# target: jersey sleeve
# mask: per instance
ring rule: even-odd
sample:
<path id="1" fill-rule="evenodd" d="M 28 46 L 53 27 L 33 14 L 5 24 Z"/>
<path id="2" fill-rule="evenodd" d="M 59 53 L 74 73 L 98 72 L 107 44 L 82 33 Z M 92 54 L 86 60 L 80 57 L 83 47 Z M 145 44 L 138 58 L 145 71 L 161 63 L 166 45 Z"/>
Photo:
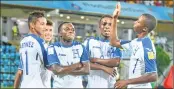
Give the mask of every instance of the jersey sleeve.
<path id="1" fill-rule="evenodd" d="M 117 49 L 114 51 L 114 58 L 122 58 L 122 54 L 120 49 L 119 48 L 115 48 Z"/>
<path id="2" fill-rule="evenodd" d="M 126 50 L 131 50 L 132 49 L 131 46 L 131 41 L 124 40 L 120 40 L 121 47 Z"/>
<path id="3" fill-rule="evenodd" d="M 19 63 L 18 61 L 19 65 L 18 63 L 18 68 L 19 70 L 23 70 L 23 62 L 21 58 L 23 58 L 21 56 L 23 55 L 20 55 L 20 58 Z M 19 53 L 20 54 L 21 54 L 21 48 L 20 46 Z M 20 45 L 21 47 L 21 42 Z"/>
<path id="4" fill-rule="evenodd" d="M 59 64 L 60 66 L 60 62 L 58 58 L 57 54 L 53 45 L 52 45 L 48 47 L 47 50 L 47 55 L 48 65 L 46 66 L 50 66 L 54 64 Z"/>
<path id="5" fill-rule="evenodd" d="M 151 39 L 146 39 L 142 41 L 143 45 L 144 52 L 144 56 L 142 57 L 144 57 L 145 65 L 145 71 L 146 73 L 157 72 L 156 59 L 156 52 L 153 48 L 152 43 L 150 40 Z"/>
<path id="6" fill-rule="evenodd" d="M 87 51 L 85 47 L 83 46 L 85 45 L 82 45 L 83 51 L 82 56 L 81 54 L 80 62 L 84 62 L 89 61 L 89 56 Z"/>
<path id="7" fill-rule="evenodd" d="M 23 64 L 21 60 L 19 62 L 18 68 L 19 70 L 23 70 Z"/>

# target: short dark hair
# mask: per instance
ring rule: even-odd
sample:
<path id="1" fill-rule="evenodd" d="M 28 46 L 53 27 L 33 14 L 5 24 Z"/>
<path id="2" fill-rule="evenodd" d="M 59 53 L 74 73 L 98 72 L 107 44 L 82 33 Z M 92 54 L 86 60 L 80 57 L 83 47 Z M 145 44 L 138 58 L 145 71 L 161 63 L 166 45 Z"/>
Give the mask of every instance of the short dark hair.
<path id="1" fill-rule="evenodd" d="M 102 19 L 107 17 L 108 18 L 112 18 L 112 16 L 108 15 L 104 15 L 100 18 L 99 23 L 101 23 Z"/>
<path id="2" fill-rule="evenodd" d="M 45 25 L 53 26 L 53 22 L 51 20 L 47 19 L 47 24 Z"/>
<path id="3" fill-rule="evenodd" d="M 43 17 L 45 17 L 44 12 L 45 11 L 34 11 L 30 13 L 28 19 L 28 25 L 30 29 L 30 24 L 31 22 L 35 22 L 38 18 Z"/>
<path id="4" fill-rule="evenodd" d="M 150 14 L 145 14 L 147 13 L 141 15 L 145 17 L 145 25 L 148 29 L 148 32 L 150 32 L 155 29 L 157 25 L 157 21 L 155 17 Z"/>
<path id="5" fill-rule="evenodd" d="M 63 25 L 68 23 L 73 24 L 69 22 L 61 22 L 63 23 L 59 24 L 58 30 L 58 34 L 60 32 Z"/>

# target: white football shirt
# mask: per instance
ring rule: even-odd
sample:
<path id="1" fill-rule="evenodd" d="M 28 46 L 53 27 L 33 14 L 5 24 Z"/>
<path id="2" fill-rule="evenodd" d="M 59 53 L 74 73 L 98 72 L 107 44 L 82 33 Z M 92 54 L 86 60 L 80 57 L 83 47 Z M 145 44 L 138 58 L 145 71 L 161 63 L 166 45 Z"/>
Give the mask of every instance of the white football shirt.
<path id="1" fill-rule="evenodd" d="M 143 38 L 135 38 L 134 40 L 130 41 L 125 41 L 121 40 L 120 42 L 122 47 L 123 48 L 130 51 L 131 53 L 129 68 L 129 79 L 134 78 L 135 78 L 139 77 L 147 73 L 157 72 L 156 61 L 156 50 L 154 45 L 150 39 L 149 37 L 145 37 Z M 148 83 L 138 84 L 134 84 L 128 85 L 128 88 L 152 88 L 150 82 Z"/>
<path id="2" fill-rule="evenodd" d="M 121 53 L 119 48 L 113 47 L 109 44 L 109 40 L 105 40 L 101 38 L 97 37 L 95 38 L 91 37 L 91 38 L 86 39 L 84 43 L 84 44 L 86 48 L 89 53 L 90 58 L 99 58 L 104 59 L 117 58 L 121 58 Z M 112 76 L 106 73 L 102 70 L 90 70 L 90 73 L 88 77 L 88 83 L 87 88 L 114 88 L 114 83 L 116 82 L 116 78 L 110 77 Z"/>
<path id="3" fill-rule="evenodd" d="M 44 44 L 43 38 L 42 40 L 39 36 L 37 36 L 34 34 L 29 34 L 21 40 L 20 45 L 20 51 L 19 49 L 20 56 L 20 60 L 19 69 L 22 70 L 23 70 L 23 74 L 21 84 L 21 88 L 45 88 L 44 84 L 43 83 L 43 76 L 42 76 L 45 71 L 45 65 L 44 65 L 46 62 L 46 52 L 43 44 Z"/>
<path id="4" fill-rule="evenodd" d="M 52 45 L 51 44 L 48 48 L 47 55 L 48 55 L 47 57 L 49 62 L 49 66 L 54 65 L 52 64 L 57 64 L 61 66 L 66 66 L 71 65 L 75 63 L 82 62 L 88 62 L 89 60 L 88 55 L 84 46 L 81 44 L 75 41 L 73 41 L 72 45 L 68 46 L 63 45 L 61 42 L 57 42 Z M 76 75 L 72 75 L 60 74 L 58 75 L 54 75 L 53 80 L 54 78 L 53 83 L 53 88 L 83 88 L 82 81 L 82 76 Z"/>

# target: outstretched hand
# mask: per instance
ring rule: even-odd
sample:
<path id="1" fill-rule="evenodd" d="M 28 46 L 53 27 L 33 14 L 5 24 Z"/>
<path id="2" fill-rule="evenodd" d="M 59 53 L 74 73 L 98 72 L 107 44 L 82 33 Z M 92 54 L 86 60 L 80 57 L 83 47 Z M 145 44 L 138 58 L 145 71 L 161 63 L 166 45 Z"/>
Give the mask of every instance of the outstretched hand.
<path id="1" fill-rule="evenodd" d="M 116 7 L 113 13 L 113 17 L 115 18 L 119 18 L 117 17 L 120 15 L 121 9 L 121 5 L 119 1 L 116 5 Z"/>

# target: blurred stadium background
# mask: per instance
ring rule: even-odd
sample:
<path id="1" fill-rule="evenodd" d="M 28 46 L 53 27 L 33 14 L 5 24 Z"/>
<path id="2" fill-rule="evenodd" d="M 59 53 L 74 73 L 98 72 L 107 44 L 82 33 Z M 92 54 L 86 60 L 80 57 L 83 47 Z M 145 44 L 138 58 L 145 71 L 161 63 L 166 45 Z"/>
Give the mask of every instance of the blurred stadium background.
<path id="1" fill-rule="evenodd" d="M 93 36 L 99 36 L 98 26 L 98 22 L 101 16 L 107 14 L 111 15 L 115 7 L 116 1 L 1 1 L 1 32 L 0 30 L 1 37 L 0 54 L 1 52 L 0 59 L 0 79 L 1 87 L 12 87 L 14 82 L 15 74 L 17 70 L 19 61 L 19 56 L 18 52 L 20 39 L 26 34 L 28 33 L 28 28 L 27 19 L 29 12 L 36 10 L 44 10 L 48 19 L 51 19 L 54 23 L 54 37 L 52 41 L 54 42 L 58 40 L 57 32 L 57 28 L 60 23 L 64 21 L 71 22 L 75 25 L 76 31 L 76 36 L 77 34 L 76 40 L 82 42 L 86 37 Z M 121 14 L 118 21 L 117 20 L 118 26 L 118 34 L 120 39 L 125 39 L 130 40 L 135 38 L 135 34 L 132 29 L 133 29 L 133 23 L 141 14 L 145 13 L 149 13 L 155 16 L 158 20 L 158 24 L 156 29 L 152 32 L 149 35 L 153 41 L 156 46 L 157 52 L 158 77 L 158 81 L 151 85 L 158 86 L 163 86 L 165 78 L 168 74 L 170 69 L 173 64 L 172 60 L 173 58 L 173 15 L 173 0 L 151 0 L 147 1 L 141 0 L 121 0 L 122 9 Z M 120 75 L 119 79 L 124 79 L 128 78 L 129 58 L 130 54 L 122 50 L 124 60 L 121 61 L 120 67 L 120 71 L 121 75 Z"/>

